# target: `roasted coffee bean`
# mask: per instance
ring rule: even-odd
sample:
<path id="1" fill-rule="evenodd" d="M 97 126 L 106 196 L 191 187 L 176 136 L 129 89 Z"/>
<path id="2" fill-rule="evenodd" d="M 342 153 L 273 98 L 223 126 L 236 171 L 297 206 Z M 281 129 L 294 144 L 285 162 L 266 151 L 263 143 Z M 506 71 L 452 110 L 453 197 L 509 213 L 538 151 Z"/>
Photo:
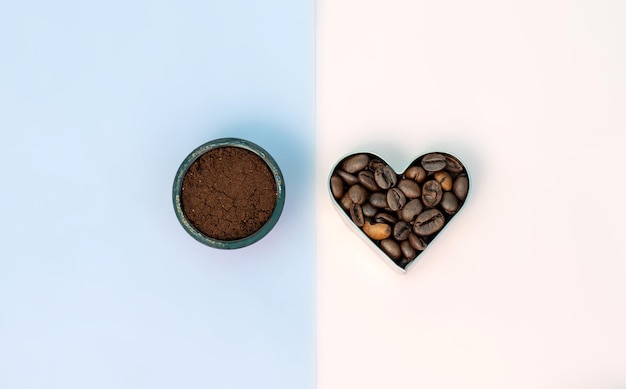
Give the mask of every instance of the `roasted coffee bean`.
<path id="1" fill-rule="evenodd" d="M 386 223 L 390 225 L 394 225 L 398 220 L 394 215 L 388 213 L 382 212 L 381 213 L 377 213 L 374 217 L 374 221 L 377 223 Z"/>
<path id="2" fill-rule="evenodd" d="M 408 237 L 412 229 L 412 225 L 408 223 L 403 221 L 399 221 L 394 225 L 393 232 L 393 238 L 399 241 L 406 240 Z"/>
<path id="3" fill-rule="evenodd" d="M 338 170 L 337 174 L 348 186 L 358 183 L 358 179 L 356 176 L 346 172 L 342 170 Z"/>
<path id="4" fill-rule="evenodd" d="M 405 175 L 406 178 L 416 181 L 418 183 L 423 183 L 427 176 L 427 174 L 424 168 L 420 166 L 411 166 L 406 170 Z"/>
<path id="5" fill-rule="evenodd" d="M 349 197 L 347 193 L 345 193 L 340 200 L 340 204 L 342 208 L 343 209 L 347 212 L 349 212 L 350 205 L 353 204 Z"/>
<path id="6" fill-rule="evenodd" d="M 445 223 L 445 219 L 443 215 L 440 210 L 436 209 L 429 209 L 425 211 L 418 215 L 414 223 L 413 231 L 418 235 L 423 236 L 427 236 L 437 232 L 442 228 Z"/>
<path id="7" fill-rule="evenodd" d="M 459 208 L 460 203 L 459 202 L 458 198 L 451 192 L 444 192 L 440 205 L 444 210 L 446 213 L 450 214 L 454 214 Z"/>
<path id="8" fill-rule="evenodd" d="M 386 164 L 380 160 L 378 159 L 373 159 L 369 161 L 368 167 L 371 171 L 375 171 L 376 169 L 384 167 Z"/>
<path id="9" fill-rule="evenodd" d="M 331 179 L 331 189 L 333 196 L 337 199 L 341 198 L 343 196 L 344 192 L 344 183 L 342 179 L 340 177 L 336 176 L 332 176 Z"/>
<path id="10" fill-rule="evenodd" d="M 367 199 L 367 194 L 368 196 L 367 190 L 360 185 L 358 184 L 354 184 L 356 185 L 351 186 L 348 191 L 347 193 L 351 201 L 356 204 L 362 205 Z"/>
<path id="11" fill-rule="evenodd" d="M 381 248 L 387 255 L 393 259 L 397 259 L 401 257 L 401 251 L 400 246 L 395 240 L 391 239 L 385 239 L 381 241 Z"/>
<path id="12" fill-rule="evenodd" d="M 372 217 L 379 211 L 369 203 L 366 203 L 362 205 L 362 208 L 364 216 L 368 217 Z"/>
<path id="13" fill-rule="evenodd" d="M 415 259 L 417 255 L 417 250 L 411 246 L 410 242 L 407 240 L 403 240 L 400 244 L 401 251 L 403 256 L 410 261 L 411 260 Z"/>
<path id="14" fill-rule="evenodd" d="M 400 189 L 396 188 L 391 188 L 387 193 L 387 201 L 388 205 L 391 210 L 396 211 L 400 210 L 404 206 L 406 202 L 406 198 L 404 194 Z"/>
<path id="15" fill-rule="evenodd" d="M 437 205 L 440 201 L 443 193 L 440 185 L 436 180 L 431 180 L 424 183 L 422 194 L 422 201 L 426 207 L 433 207 Z"/>
<path id="16" fill-rule="evenodd" d="M 420 167 L 415 166 L 411 166 L 407 168 L 404 174 L 407 179 L 411 179 L 413 180 L 416 178 L 417 174 L 417 169 Z"/>
<path id="17" fill-rule="evenodd" d="M 392 230 L 391 226 L 385 223 L 378 223 L 372 224 L 368 221 L 365 221 L 362 228 L 365 234 L 370 238 L 374 240 L 380 240 L 387 239 L 391 234 Z"/>
<path id="18" fill-rule="evenodd" d="M 407 241 L 409 242 L 409 243 L 415 250 L 422 251 L 427 247 L 427 243 L 425 242 L 423 238 L 413 233 L 410 233 Z"/>
<path id="19" fill-rule="evenodd" d="M 398 182 L 397 186 L 404 194 L 407 198 L 412 199 L 420 197 L 421 192 L 418 182 L 408 179 L 403 179 Z"/>
<path id="20" fill-rule="evenodd" d="M 434 178 L 440 185 L 443 191 L 449 191 L 452 189 L 453 181 L 451 176 L 448 172 L 444 171 L 440 171 L 435 173 L 434 174 Z"/>
<path id="21" fill-rule="evenodd" d="M 411 222 L 417 215 L 421 213 L 423 209 L 423 205 L 420 199 L 413 199 L 405 204 L 405 205 L 400 212 L 400 218 L 407 222 Z"/>
<path id="22" fill-rule="evenodd" d="M 385 193 L 379 192 L 375 192 L 377 193 L 372 193 L 370 196 L 369 201 L 371 205 L 377 208 L 385 208 L 388 206 L 387 201 L 387 197 Z"/>
<path id="23" fill-rule="evenodd" d="M 404 269 L 412 262 L 412 259 L 407 258 L 403 256 L 402 255 L 399 259 L 393 261 L 398 265 L 398 266 Z"/>
<path id="24" fill-rule="evenodd" d="M 463 165 L 454 157 L 450 155 L 445 155 L 446 161 L 446 168 L 449 172 L 457 174 L 457 173 L 461 173 L 463 170 Z"/>
<path id="25" fill-rule="evenodd" d="M 432 172 L 441 170 L 446 167 L 446 158 L 442 154 L 436 153 L 432 153 L 424 156 L 421 162 L 423 168 L 427 171 Z"/>
<path id="26" fill-rule="evenodd" d="M 362 207 L 358 204 L 352 204 L 349 209 L 352 221 L 358 226 L 361 227 L 365 224 L 364 223 L 365 219 L 363 214 Z"/>
<path id="27" fill-rule="evenodd" d="M 459 175 L 454 182 L 453 187 L 453 191 L 454 193 L 457 197 L 458 198 L 463 201 L 466 197 L 468 193 L 469 183 L 468 177 L 465 175 Z"/>
<path id="28" fill-rule="evenodd" d="M 350 157 L 345 160 L 342 165 L 343 170 L 349 173 L 355 173 L 364 169 L 368 164 L 370 160 L 369 156 L 365 154 L 359 154 Z"/>
<path id="29" fill-rule="evenodd" d="M 381 189 L 388 189 L 395 186 L 397 182 L 397 176 L 395 172 L 387 165 L 378 168 L 374 171 L 374 175 L 376 182 Z"/>
<path id="30" fill-rule="evenodd" d="M 381 189 L 378 186 L 374 177 L 374 173 L 370 171 L 360 171 L 357 176 L 358 179 L 361 185 L 363 186 L 367 189 L 371 191 L 377 191 Z"/>

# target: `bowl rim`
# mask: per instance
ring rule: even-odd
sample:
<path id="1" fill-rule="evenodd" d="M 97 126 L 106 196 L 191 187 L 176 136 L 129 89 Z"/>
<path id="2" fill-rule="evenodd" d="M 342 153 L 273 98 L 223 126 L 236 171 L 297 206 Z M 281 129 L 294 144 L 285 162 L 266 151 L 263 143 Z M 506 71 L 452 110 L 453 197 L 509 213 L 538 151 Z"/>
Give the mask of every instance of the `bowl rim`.
<path id="1" fill-rule="evenodd" d="M 178 220 L 186 232 L 199 242 L 211 247 L 221 249 L 233 249 L 245 247 L 257 242 L 269 233 L 276 224 L 282 213 L 285 200 L 285 185 L 282 173 L 276 161 L 267 151 L 258 145 L 245 139 L 232 137 L 225 137 L 209 141 L 197 147 L 185 158 L 179 167 L 175 176 L 172 192 L 172 199 L 176 215 Z M 263 160 L 271 171 L 275 181 L 277 194 L 275 208 L 267 221 L 259 230 L 248 236 L 240 239 L 227 241 L 214 238 L 204 234 L 194 227 L 183 211 L 181 197 L 183 180 L 189 168 L 196 160 L 209 151 L 224 147 L 233 147 L 246 149 L 252 152 Z"/>

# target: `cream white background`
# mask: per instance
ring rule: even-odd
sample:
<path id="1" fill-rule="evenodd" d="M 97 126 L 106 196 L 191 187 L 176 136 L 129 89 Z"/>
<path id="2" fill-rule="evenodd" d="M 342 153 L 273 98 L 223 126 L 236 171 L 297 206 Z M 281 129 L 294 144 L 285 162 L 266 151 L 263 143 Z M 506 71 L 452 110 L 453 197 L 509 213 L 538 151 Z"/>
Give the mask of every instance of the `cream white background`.
<path id="1" fill-rule="evenodd" d="M 626 1 L 406 1 L 319 0 L 317 13 L 317 102 L 318 372 L 318 389 L 443 388 L 626 388 L 626 251 L 624 247 L 624 222 L 626 99 Z M 397 274 L 351 231 L 333 207 L 326 186 L 329 171 L 340 157 L 359 150 L 375 151 L 399 171 L 418 155 L 431 150 L 449 151 L 462 159 L 471 173 L 472 193 L 464 209 L 406 275 Z"/>

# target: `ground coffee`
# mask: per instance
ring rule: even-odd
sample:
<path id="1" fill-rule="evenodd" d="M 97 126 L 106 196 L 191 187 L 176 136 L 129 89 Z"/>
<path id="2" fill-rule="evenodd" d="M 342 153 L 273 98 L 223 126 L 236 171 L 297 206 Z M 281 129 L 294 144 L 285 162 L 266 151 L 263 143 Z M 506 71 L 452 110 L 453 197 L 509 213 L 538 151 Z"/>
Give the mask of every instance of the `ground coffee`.
<path id="1" fill-rule="evenodd" d="M 267 222 L 274 210 L 277 200 L 277 189 L 274 177 L 268 166 L 258 155 L 244 148 L 226 146 L 210 150 L 192 163 L 184 176 L 181 193 L 181 203 L 183 211 L 193 226 L 204 234 L 212 238 L 228 241 L 245 238 L 255 233 Z"/>

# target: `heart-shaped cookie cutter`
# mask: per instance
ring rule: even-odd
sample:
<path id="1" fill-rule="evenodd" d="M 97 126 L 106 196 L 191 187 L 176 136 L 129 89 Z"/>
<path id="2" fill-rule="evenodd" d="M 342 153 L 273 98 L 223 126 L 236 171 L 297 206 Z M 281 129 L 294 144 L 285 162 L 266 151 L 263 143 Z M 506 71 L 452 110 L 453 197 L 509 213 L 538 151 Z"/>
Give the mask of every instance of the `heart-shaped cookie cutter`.
<path id="1" fill-rule="evenodd" d="M 417 263 L 421 256 L 433 243 L 437 238 L 446 228 L 451 220 L 456 217 L 470 197 L 471 189 L 471 180 L 469 172 L 465 164 L 457 157 L 450 153 L 441 151 L 433 152 L 429 152 L 422 154 L 409 163 L 400 174 L 383 159 L 372 151 L 363 151 L 362 152 L 346 154 L 333 166 L 328 177 L 328 189 L 331 200 L 337 210 L 342 216 L 343 221 L 354 231 L 386 262 L 395 270 L 404 274 L 413 266 Z M 353 220 L 349 211 L 342 207 L 340 199 L 336 198 L 333 192 L 331 181 L 332 177 L 337 175 L 344 162 L 356 156 L 365 155 L 369 156 L 369 161 L 380 161 L 385 165 L 390 167 L 399 179 L 404 179 L 407 170 L 413 166 L 419 166 L 424 157 L 435 154 L 450 158 L 459 163 L 462 169 L 460 172 L 454 173 L 454 179 L 463 175 L 467 177 L 467 190 L 464 198 L 461 199 L 457 210 L 451 214 L 445 214 L 445 222 L 442 227 L 428 238 L 428 243 L 424 250 L 418 251 L 415 257 L 402 266 L 384 252 L 380 245 L 380 241 L 377 241 L 369 237 Z M 420 188 L 423 188 L 424 183 L 434 176 L 435 171 L 427 171 L 427 177 L 421 183 Z M 344 181 L 344 189 L 351 186 Z M 428 209 L 435 209 L 436 207 L 425 207 Z M 442 171 L 447 169 L 444 168 L 436 171 Z"/>

